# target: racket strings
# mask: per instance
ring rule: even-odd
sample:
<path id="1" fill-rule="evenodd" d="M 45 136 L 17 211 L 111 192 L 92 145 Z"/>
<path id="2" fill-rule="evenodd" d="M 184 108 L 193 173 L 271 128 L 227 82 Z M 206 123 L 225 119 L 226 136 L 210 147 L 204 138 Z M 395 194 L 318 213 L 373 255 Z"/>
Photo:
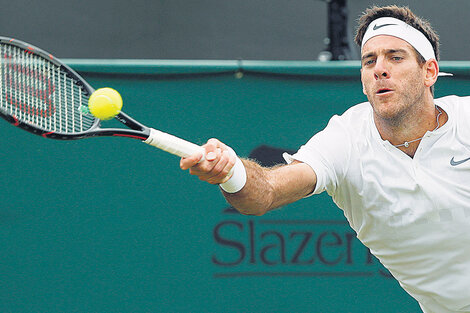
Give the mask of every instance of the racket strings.
<path id="1" fill-rule="evenodd" d="M 68 133 L 75 133 L 85 131 L 91 128 L 95 120 L 93 116 L 85 114 L 82 107 L 87 106 L 88 95 L 85 91 L 63 68 L 32 52 L 9 44 L 0 44 L 0 87 L 1 91 L 0 108 L 5 113 L 15 117 L 18 121 L 33 125 L 47 132 Z"/>

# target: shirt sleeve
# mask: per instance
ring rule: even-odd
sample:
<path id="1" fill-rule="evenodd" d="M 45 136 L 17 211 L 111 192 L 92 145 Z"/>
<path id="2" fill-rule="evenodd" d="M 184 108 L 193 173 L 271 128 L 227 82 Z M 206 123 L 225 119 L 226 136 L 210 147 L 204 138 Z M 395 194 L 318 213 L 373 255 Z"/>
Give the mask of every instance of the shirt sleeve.
<path id="1" fill-rule="evenodd" d="M 350 133 L 345 126 L 342 117 L 335 115 L 330 120 L 326 128 L 315 135 L 293 155 L 285 153 L 284 157 L 287 163 L 297 160 L 308 164 L 315 172 L 317 177 L 317 181 L 315 189 L 312 194 L 318 194 L 326 190 L 331 195 L 333 195 L 338 185 L 345 175 L 348 167 L 351 151 L 351 146 Z"/>

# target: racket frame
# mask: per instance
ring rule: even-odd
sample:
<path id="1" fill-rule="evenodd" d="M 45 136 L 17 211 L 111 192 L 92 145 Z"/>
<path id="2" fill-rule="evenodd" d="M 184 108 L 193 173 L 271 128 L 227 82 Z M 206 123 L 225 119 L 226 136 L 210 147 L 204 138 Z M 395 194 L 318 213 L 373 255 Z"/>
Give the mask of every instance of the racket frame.
<path id="1" fill-rule="evenodd" d="M 94 117 L 94 122 L 88 130 L 81 132 L 67 133 L 63 133 L 47 130 L 27 122 L 22 121 L 13 115 L 9 114 L 0 107 L 0 116 L 8 122 L 15 126 L 34 134 L 39 135 L 46 138 L 62 140 L 74 140 L 92 137 L 107 136 L 111 137 L 115 136 L 132 138 L 144 141 L 150 136 L 150 129 L 146 126 L 135 120 L 123 112 L 120 112 L 115 118 L 120 122 L 130 128 L 129 129 L 119 128 L 100 128 L 101 120 Z M 88 97 L 95 91 L 93 87 L 86 82 L 80 75 L 67 65 L 56 58 L 51 54 L 39 48 L 25 42 L 11 38 L 0 36 L 0 45 L 10 45 L 21 49 L 30 54 L 33 54 L 42 58 L 58 67 L 80 87 L 84 90 L 84 94 Z"/>

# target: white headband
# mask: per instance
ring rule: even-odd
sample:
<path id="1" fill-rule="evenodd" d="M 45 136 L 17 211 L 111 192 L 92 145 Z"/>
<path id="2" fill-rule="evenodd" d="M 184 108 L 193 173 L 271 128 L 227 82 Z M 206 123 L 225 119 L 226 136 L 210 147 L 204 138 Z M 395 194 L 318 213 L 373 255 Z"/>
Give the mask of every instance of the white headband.
<path id="1" fill-rule="evenodd" d="M 370 23 L 362 41 L 362 49 L 366 42 L 373 37 L 380 35 L 388 35 L 396 37 L 406 41 L 418 51 L 423 56 L 426 61 L 430 59 L 436 59 L 433 48 L 430 42 L 423 33 L 401 20 L 391 17 L 383 17 L 377 19 Z"/>
<path id="2" fill-rule="evenodd" d="M 431 43 L 430 42 L 423 33 L 401 20 L 391 17 L 383 17 L 377 19 L 370 23 L 363 37 L 361 49 L 362 49 L 367 41 L 373 37 L 380 35 L 390 35 L 401 39 L 407 42 L 417 50 L 426 61 L 433 59 L 437 60 Z M 453 74 L 440 72 L 438 76 L 450 76 Z"/>

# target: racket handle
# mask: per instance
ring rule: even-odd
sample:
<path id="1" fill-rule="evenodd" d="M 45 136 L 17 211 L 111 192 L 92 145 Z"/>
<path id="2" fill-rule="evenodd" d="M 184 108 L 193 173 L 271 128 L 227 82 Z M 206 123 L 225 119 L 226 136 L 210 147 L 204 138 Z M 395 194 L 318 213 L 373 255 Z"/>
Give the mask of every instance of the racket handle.
<path id="1" fill-rule="evenodd" d="M 187 157 L 194 154 L 199 153 L 203 154 L 201 161 L 204 160 L 205 154 L 204 148 L 200 146 L 177 137 L 161 131 L 151 128 L 150 129 L 150 135 L 144 142 L 150 145 L 180 157 Z"/>

